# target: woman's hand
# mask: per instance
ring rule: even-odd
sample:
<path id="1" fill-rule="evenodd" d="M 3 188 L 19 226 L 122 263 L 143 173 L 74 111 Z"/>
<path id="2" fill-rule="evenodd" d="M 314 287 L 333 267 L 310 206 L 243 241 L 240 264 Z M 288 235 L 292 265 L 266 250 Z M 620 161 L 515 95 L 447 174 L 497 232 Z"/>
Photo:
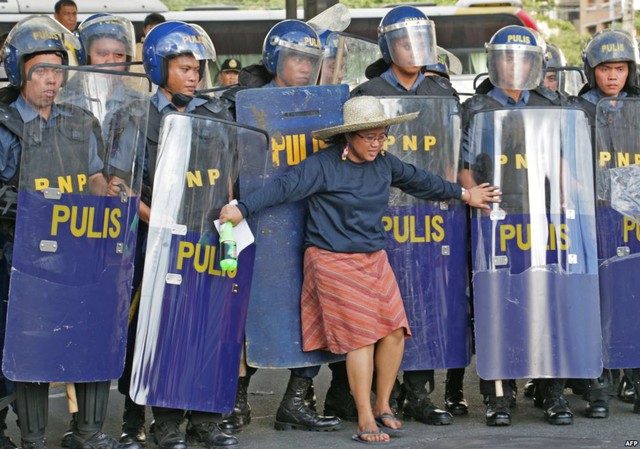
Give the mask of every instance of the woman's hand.
<path id="1" fill-rule="evenodd" d="M 233 224 L 234 227 L 238 225 L 243 218 L 243 216 L 239 208 L 235 205 L 227 204 L 221 210 L 219 219 L 221 225 L 229 221 Z"/>
<path id="2" fill-rule="evenodd" d="M 499 203 L 501 194 L 497 186 L 493 186 L 488 183 L 483 183 L 467 190 L 468 198 L 463 199 L 469 206 L 484 209 L 490 209 L 489 203 Z"/>

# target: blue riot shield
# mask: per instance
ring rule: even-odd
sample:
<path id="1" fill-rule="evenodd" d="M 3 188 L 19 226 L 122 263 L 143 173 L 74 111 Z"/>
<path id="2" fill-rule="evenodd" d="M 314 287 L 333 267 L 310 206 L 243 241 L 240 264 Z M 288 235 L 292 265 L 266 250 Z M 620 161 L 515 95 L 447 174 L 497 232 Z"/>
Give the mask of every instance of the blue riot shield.
<path id="1" fill-rule="evenodd" d="M 140 161 L 143 155 L 150 94 L 139 94 L 116 101 L 116 94 L 123 91 L 125 81 L 150 87 L 147 77 L 120 72 L 100 73 L 114 88 L 110 101 L 100 104 L 105 113 L 100 120 L 84 107 L 91 102 L 100 103 L 84 89 L 85 81 L 97 74 L 89 69 L 39 65 L 33 67 L 27 77 L 54 79 L 45 91 L 26 100 L 29 116 L 22 130 L 18 200 L 3 367 L 4 374 L 12 380 L 29 381 L 89 382 L 115 379 L 121 375 L 124 366 L 128 314 L 135 248 L 138 203 L 142 174 Z"/>
<path id="2" fill-rule="evenodd" d="M 467 293 L 467 251 L 466 208 L 460 201 L 438 203 L 421 200 L 393 188 L 387 213 L 383 219 L 387 235 L 387 253 L 398 282 L 412 333 L 412 338 L 406 340 L 402 369 L 409 370 L 459 368 L 469 365 L 471 354 L 471 328 L 470 305 Z M 456 182 L 460 140 L 460 105 L 454 97 L 403 97 L 382 98 L 387 116 L 392 116 L 421 111 L 421 115 L 415 120 L 393 127 L 389 131 L 390 139 L 385 148 L 404 161 L 437 174 L 452 182 Z"/>
<path id="3" fill-rule="evenodd" d="M 255 244 L 239 253 L 237 270 L 225 271 L 220 267 L 219 234 L 214 225 L 222 207 L 232 199 L 238 171 L 238 151 L 250 148 L 266 152 L 267 136 L 261 131 L 240 126 L 234 123 L 200 116 L 172 113 L 163 118 L 160 137 L 143 278 L 130 395 L 136 403 L 163 407 L 226 413 L 233 410 L 254 259 Z"/>
<path id="4" fill-rule="evenodd" d="M 270 208 L 249 219 L 256 238 L 256 257 L 246 332 L 247 361 L 249 365 L 262 368 L 283 368 L 309 366 L 335 361 L 341 358 L 322 351 L 303 352 L 300 309 L 303 263 L 303 234 L 306 202 L 302 201 Z M 343 86 L 319 86 L 299 88 L 253 89 L 239 92 L 237 96 L 237 117 L 239 122 L 266 129 L 270 137 L 269 151 L 251 147 L 240 153 L 242 163 L 240 179 L 242 192 L 249 193 L 262 187 L 266 181 L 321 149 L 324 144 L 311 138 L 311 131 L 342 123 L 342 106 L 348 97 L 348 87 Z"/>
<path id="5" fill-rule="evenodd" d="M 596 378 L 602 371 L 602 344 L 600 326 L 593 175 L 588 121 L 583 111 L 574 109 L 532 107 L 523 109 L 514 108 L 477 113 L 470 123 L 468 152 L 464 155 L 475 183 L 488 182 L 500 186 L 503 194 L 501 203 L 495 205 L 490 213 L 480 209 L 474 210 L 472 218 L 473 278 L 477 365 L 478 374 L 484 379 L 544 377 L 565 378 Z"/>
<path id="6" fill-rule="evenodd" d="M 603 100 L 597 105 L 596 124 L 596 159 L 595 164 L 597 200 L 596 212 L 598 235 L 598 252 L 599 264 L 604 366 L 608 368 L 640 368 L 640 329 L 637 318 L 640 313 L 640 304 L 637 300 L 635 278 L 640 272 L 640 227 L 638 219 L 640 215 L 640 131 L 637 124 L 640 117 L 640 98 L 623 98 L 612 102 Z"/>

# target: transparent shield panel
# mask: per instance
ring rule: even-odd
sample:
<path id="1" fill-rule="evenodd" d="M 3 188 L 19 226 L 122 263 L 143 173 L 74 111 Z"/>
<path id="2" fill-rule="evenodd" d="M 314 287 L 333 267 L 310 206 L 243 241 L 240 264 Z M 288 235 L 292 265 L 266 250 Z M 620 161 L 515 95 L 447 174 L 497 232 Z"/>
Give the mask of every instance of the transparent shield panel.
<path id="1" fill-rule="evenodd" d="M 194 115 L 170 113 L 163 118 L 160 136 L 158 158 L 147 244 L 131 388 L 131 394 L 136 402 L 156 406 L 226 413 L 233 408 L 235 392 L 253 269 L 254 246 L 247 247 L 239 254 L 237 269 L 224 271 L 220 265 L 219 243 L 220 236 L 214 225 L 222 207 L 233 199 L 238 179 L 238 149 L 252 144 L 266 152 L 267 138 L 263 132 L 243 128 L 233 123 Z"/>
<path id="2" fill-rule="evenodd" d="M 604 365 L 610 368 L 631 368 L 640 365 L 640 358 L 638 354 L 640 333 L 633 319 L 640 311 L 635 295 L 635 278 L 640 268 L 640 227 L 638 219 L 640 214 L 640 131 L 637 125 L 640 112 L 640 101 L 636 97 L 612 100 L 603 100 L 598 103 L 596 115 L 595 167 L 596 173 L 598 246 L 604 349 Z"/>
<path id="3" fill-rule="evenodd" d="M 89 69 L 35 64 L 27 75 L 26 95 L 18 104 L 25 117 L 21 150 L 17 217 L 10 299 L 9 315 L 13 317 L 5 351 L 31 354 L 6 369 L 15 379 L 33 381 L 86 381 L 111 379 L 120 375 L 123 366 L 138 217 L 137 213 L 142 171 L 142 159 L 150 96 L 126 89 L 126 82 L 137 77 L 124 72 L 98 73 Z M 88 87 L 96 76 L 103 77 L 104 86 L 113 86 L 111 97 L 98 96 Z M 87 369 L 97 345 L 110 348 L 106 355 Z M 34 318 L 28 310 L 40 310 L 37 326 L 47 331 L 33 334 Z"/>
<path id="4" fill-rule="evenodd" d="M 502 203 L 494 205 L 491 211 L 473 210 L 471 224 L 474 297 L 476 316 L 476 343 L 479 375 L 486 379 L 533 377 L 597 377 L 602 367 L 599 308 L 593 175 L 589 127 L 586 115 L 580 109 L 532 108 L 497 110 L 475 114 L 471 123 L 468 152 L 465 157 L 475 183 L 487 182 L 500 186 L 503 193 Z"/>

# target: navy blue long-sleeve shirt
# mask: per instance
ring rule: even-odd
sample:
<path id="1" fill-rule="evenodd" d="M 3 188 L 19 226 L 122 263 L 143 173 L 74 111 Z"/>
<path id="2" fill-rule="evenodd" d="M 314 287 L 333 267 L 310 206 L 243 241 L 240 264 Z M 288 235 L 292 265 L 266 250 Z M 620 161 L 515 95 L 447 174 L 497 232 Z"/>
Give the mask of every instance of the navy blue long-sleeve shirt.
<path id="1" fill-rule="evenodd" d="M 392 154 L 378 155 L 373 162 L 356 163 L 341 159 L 341 150 L 331 147 L 308 158 L 262 188 L 239 201 L 239 207 L 244 217 L 281 203 L 297 201 L 308 197 L 308 216 L 304 234 L 305 247 L 314 246 L 334 252 L 355 253 L 366 253 L 378 251 L 385 247 L 386 238 L 381 220 L 387 208 L 391 186 L 399 188 L 407 193 L 422 199 L 434 200 L 457 199 L 461 197 L 461 188 L 456 184 L 447 181 L 438 176 L 403 162 Z"/>

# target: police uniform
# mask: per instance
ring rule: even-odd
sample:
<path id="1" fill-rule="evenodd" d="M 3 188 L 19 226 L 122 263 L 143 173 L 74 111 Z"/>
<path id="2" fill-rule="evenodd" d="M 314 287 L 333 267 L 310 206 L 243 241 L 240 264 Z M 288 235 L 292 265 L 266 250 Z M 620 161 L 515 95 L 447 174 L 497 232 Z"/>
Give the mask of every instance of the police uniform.
<path id="1" fill-rule="evenodd" d="M 614 113 L 624 108 L 624 102 L 608 105 L 610 115 L 604 116 L 597 116 L 597 104 L 602 100 L 609 97 L 605 96 L 598 86 L 595 75 L 595 69 L 598 65 L 606 63 L 627 62 L 629 68 L 627 78 L 623 87 L 616 98 L 627 98 L 640 97 L 640 88 L 637 84 L 636 49 L 632 37 L 620 30 L 606 30 L 598 33 L 587 43 L 583 52 L 584 71 L 587 78 L 587 82 L 580 91 L 577 101 L 587 114 L 592 128 L 594 175 L 597 184 L 601 182 L 608 182 L 608 179 L 597 179 L 599 157 L 597 143 L 604 142 L 613 146 L 616 136 L 609 136 L 612 121 L 621 120 L 622 116 Z M 586 381 L 586 393 L 585 398 L 589 401 L 585 411 L 586 416 L 592 418 L 608 418 L 609 411 L 608 402 L 613 393 L 614 371 L 605 368 L 599 378 Z M 629 368 L 624 370 L 624 381 L 634 388 L 634 413 L 640 413 L 640 368 Z M 599 141 L 596 140 L 596 126 L 600 130 Z M 626 128 L 635 127 L 636 123 L 628 123 Z"/>
<path id="2" fill-rule="evenodd" d="M 167 83 L 167 60 L 174 55 L 189 54 L 198 58 L 200 65 L 200 77 L 203 76 L 207 59 L 214 57 L 213 46 L 209 38 L 188 24 L 170 21 L 157 25 L 146 37 L 143 46 L 143 60 L 146 71 L 153 83 L 163 88 Z M 172 100 L 168 99 L 162 89 L 158 89 L 151 99 L 145 149 L 142 201 L 149 206 L 151 205 L 162 118 L 168 113 L 184 108 L 184 112 L 218 119 L 231 120 L 231 115 L 221 100 L 207 97 L 191 97 L 181 94 L 172 94 Z M 188 414 L 187 436 L 189 440 L 209 447 L 230 446 L 237 444 L 237 439 L 223 433 L 217 425 L 222 419 L 221 414 L 159 407 L 152 407 L 155 423 L 154 439 L 161 449 L 185 449 L 188 441 L 180 429 L 183 418 Z M 135 267 L 139 279 L 143 267 L 143 263 Z M 128 379 L 124 379 L 120 388 L 128 390 Z M 180 43 L 176 45 L 166 45 L 166 42 L 175 42 L 173 38 Z"/>

